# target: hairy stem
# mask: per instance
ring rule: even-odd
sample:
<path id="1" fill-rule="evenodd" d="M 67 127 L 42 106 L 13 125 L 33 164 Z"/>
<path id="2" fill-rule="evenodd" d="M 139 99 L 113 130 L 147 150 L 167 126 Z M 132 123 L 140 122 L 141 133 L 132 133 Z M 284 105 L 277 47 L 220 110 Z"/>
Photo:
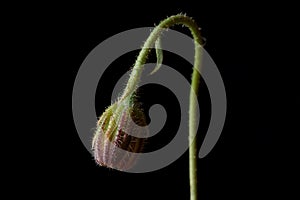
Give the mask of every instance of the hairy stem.
<path id="1" fill-rule="evenodd" d="M 151 32 L 138 56 L 133 68 L 129 79 L 123 94 L 121 97 L 121 100 L 125 99 L 131 96 L 136 89 L 138 85 L 142 73 L 142 69 L 147 59 L 149 53 L 151 49 L 154 45 L 163 31 L 174 25 L 180 24 L 185 26 L 189 28 L 194 39 L 195 47 L 195 53 L 193 70 L 191 88 L 190 94 L 189 117 L 189 166 L 190 186 L 191 200 L 197 200 L 197 145 L 195 136 L 197 132 L 197 126 L 196 122 L 197 114 L 196 112 L 198 88 L 199 88 L 200 75 L 199 71 L 201 59 L 201 44 L 203 44 L 200 33 L 200 29 L 192 18 L 186 16 L 181 14 L 179 14 L 170 17 L 160 22 L 160 24 Z"/>

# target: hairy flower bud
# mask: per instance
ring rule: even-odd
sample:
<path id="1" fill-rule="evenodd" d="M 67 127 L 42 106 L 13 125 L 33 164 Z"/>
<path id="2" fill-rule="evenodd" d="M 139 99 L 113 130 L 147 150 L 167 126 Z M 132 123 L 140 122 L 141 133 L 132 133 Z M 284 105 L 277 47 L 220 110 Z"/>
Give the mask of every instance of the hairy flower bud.
<path id="1" fill-rule="evenodd" d="M 136 162 L 138 155 L 137 153 L 141 153 L 144 147 L 145 139 L 148 135 L 148 129 L 145 127 L 146 125 L 145 115 L 140 108 L 137 103 L 129 103 L 125 101 L 120 101 L 122 102 L 117 102 L 108 107 L 99 119 L 97 126 L 96 132 L 93 139 L 92 147 L 94 154 L 95 161 L 100 165 L 120 170 L 122 171 L 133 167 Z"/>

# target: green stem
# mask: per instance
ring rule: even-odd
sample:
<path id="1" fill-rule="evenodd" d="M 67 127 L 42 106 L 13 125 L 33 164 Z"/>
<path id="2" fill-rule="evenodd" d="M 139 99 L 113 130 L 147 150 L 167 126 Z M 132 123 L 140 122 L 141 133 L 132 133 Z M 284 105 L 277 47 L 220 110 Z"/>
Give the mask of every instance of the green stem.
<path id="1" fill-rule="evenodd" d="M 189 160 L 190 186 L 191 200 L 197 200 L 197 145 L 195 136 L 197 132 L 197 126 L 196 122 L 197 114 L 196 112 L 198 88 L 199 88 L 200 75 L 199 71 L 201 59 L 201 47 L 202 41 L 200 33 L 200 29 L 192 18 L 179 14 L 170 17 L 160 22 L 160 23 L 151 33 L 144 44 L 143 48 L 141 50 L 133 68 L 129 79 L 123 94 L 121 97 L 121 100 L 131 96 L 136 89 L 140 80 L 142 72 L 143 67 L 146 62 L 148 55 L 151 49 L 163 31 L 174 25 L 179 24 L 184 25 L 189 28 L 191 32 L 194 39 L 195 49 L 195 53 L 193 70 L 191 88 L 190 94 L 189 117 Z"/>

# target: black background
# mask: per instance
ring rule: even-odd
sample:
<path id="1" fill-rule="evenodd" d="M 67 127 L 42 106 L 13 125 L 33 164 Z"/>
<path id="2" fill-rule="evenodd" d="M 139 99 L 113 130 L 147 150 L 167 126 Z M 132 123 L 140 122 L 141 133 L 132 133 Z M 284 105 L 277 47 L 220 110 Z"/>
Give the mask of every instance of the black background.
<path id="1" fill-rule="evenodd" d="M 26 180 L 33 180 L 33 194 L 40 196 L 35 191 L 40 191 L 43 195 L 57 197 L 76 197 L 104 199 L 185 199 L 189 199 L 188 160 L 188 151 L 171 165 L 157 171 L 141 174 L 125 173 L 97 166 L 92 157 L 82 144 L 76 131 L 72 115 L 72 94 L 73 84 L 79 67 L 90 51 L 107 38 L 125 30 L 141 27 L 152 26 L 168 16 L 182 12 L 194 18 L 202 30 L 202 34 L 207 40 L 205 48 L 217 65 L 223 78 L 227 94 L 228 108 L 225 126 L 218 142 L 210 154 L 204 158 L 198 160 L 199 189 L 199 199 L 242 199 L 246 197 L 259 199 L 275 197 L 280 194 L 284 184 L 281 180 L 282 176 L 279 172 L 284 161 L 278 146 L 277 126 L 281 123 L 278 117 L 278 96 L 282 95 L 282 90 L 278 75 L 280 54 L 274 41 L 280 41 L 280 35 L 284 34 L 285 26 L 281 5 L 262 5 L 254 2 L 244 3 L 195 3 L 186 1 L 179 3 L 173 2 L 168 5 L 162 5 L 157 1 L 134 3 L 120 3 L 116 2 L 95 4 L 39 5 L 36 9 L 24 10 L 25 14 L 17 20 L 19 30 L 24 32 L 20 39 L 25 41 L 24 50 L 29 47 L 35 50 L 32 56 L 39 67 L 32 70 L 37 80 L 29 84 L 37 88 L 39 96 L 35 101 L 43 112 L 37 117 L 48 125 L 38 128 L 42 133 L 36 138 L 40 141 L 32 148 L 34 165 L 29 165 L 30 171 L 24 168 L 19 172 L 28 176 L 22 182 L 24 187 Z M 141 88 L 140 95 L 146 109 L 154 103 L 161 103 L 166 106 L 169 122 L 156 140 L 151 141 L 150 149 L 161 148 L 170 141 L 176 132 L 176 123 L 171 124 L 178 119 L 178 103 L 168 89 L 154 85 Z M 95 100 L 98 116 L 110 103 L 110 94 L 117 79 L 131 67 L 138 51 L 126 54 L 114 62 L 99 83 Z M 203 82 L 200 88 L 201 111 L 202 119 L 198 132 L 200 145 L 209 122 L 210 104 L 206 86 Z M 164 63 L 176 69 L 181 65 L 187 65 L 186 71 L 179 71 L 188 78 L 192 72 L 190 64 L 175 55 L 165 52 Z M 153 91 L 164 92 L 164 98 L 158 98 Z M 180 26 L 174 28 L 188 35 L 187 30 Z M 149 61 L 155 61 L 153 54 Z"/>

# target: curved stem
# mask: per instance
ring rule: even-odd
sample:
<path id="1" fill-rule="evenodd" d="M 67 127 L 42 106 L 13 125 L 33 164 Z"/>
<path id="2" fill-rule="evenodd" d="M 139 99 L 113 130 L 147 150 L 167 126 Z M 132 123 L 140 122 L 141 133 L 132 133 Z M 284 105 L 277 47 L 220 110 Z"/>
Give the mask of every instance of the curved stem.
<path id="1" fill-rule="evenodd" d="M 191 32 L 194 39 L 195 49 L 195 53 L 193 70 L 191 87 L 190 94 L 189 117 L 189 163 L 190 185 L 191 200 L 197 200 L 197 145 L 195 135 L 196 137 L 197 129 L 196 118 L 197 113 L 196 104 L 200 78 L 200 69 L 201 53 L 201 47 L 202 41 L 200 33 L 200 29 L 192 18 L 179 14 L 170 17 L 160 22 L 160 23 L 151 33 L 140 52 L 133 68 L 129 79 L 123 94 L 120 99 L 123 100 L 131 96 L 136 89 L 138 85 L 142 73 L 142 69 L 147 59 L 149 53 L 151 49 L 154 45 L 156 41 L 164 30 L 174 25 L 179 24 L 184 25 L 189 28 Z"/>

